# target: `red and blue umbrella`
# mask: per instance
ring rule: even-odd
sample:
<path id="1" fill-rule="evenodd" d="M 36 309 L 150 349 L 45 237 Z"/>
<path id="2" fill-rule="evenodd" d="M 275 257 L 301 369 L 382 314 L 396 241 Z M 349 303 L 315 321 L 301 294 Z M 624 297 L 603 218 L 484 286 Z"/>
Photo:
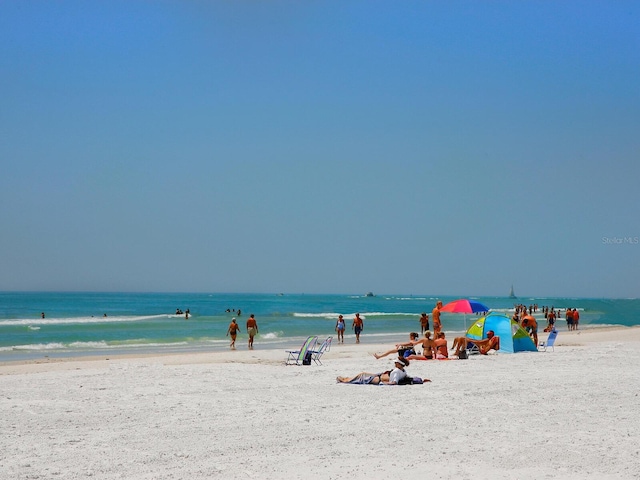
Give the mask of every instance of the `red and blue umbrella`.
<path id="1" fill-rule="evenodd" d="M 458 313 L 471 313 L 488 312 L 489 308 L 481 302 L 475 300 L 469 299 L 459 299 L 448 303 L 440 309 L 441 312 Z"/>
<path id="2" fill-rule="evenodd" d="M 461 313 L 465 314 L 464 321 L 464 329 L 466 334 L 466 314 L 476 313 L 483 312 L 488 312 L 489 308 L 481 302 L 475 300 L 469 299 L 459 299 L 448 303 L 440 309 L 441 312 L 456 313 Z"/>

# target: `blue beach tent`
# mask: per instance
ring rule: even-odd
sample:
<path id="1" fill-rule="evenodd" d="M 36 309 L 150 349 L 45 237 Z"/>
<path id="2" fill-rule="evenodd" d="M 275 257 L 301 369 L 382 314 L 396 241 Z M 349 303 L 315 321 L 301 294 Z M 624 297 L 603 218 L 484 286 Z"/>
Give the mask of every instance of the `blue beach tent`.
<path id="1" fill-rule="evenodd" d="M 500 353 L 513 353 L 523 351 L 538 351 L 536 346 L 527 332 L 515 321 L 505 315 L 492 312 L 485 316 L 478 319 L 471 325 L 467 331 L 466 336 L 473 339 L 487 339 L 486 332 L 492 329 L 496 336 L 500 336 Z"/>

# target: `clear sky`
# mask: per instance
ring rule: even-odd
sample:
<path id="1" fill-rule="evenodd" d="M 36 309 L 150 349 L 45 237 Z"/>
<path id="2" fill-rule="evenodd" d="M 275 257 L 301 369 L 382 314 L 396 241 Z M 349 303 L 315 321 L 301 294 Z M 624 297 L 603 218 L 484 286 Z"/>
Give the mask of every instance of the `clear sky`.
<path id="1" fill-rule="evenodd" d="M 512 283 L 518 296 L 639 297 L 640 289 L 640 3 L 634 1 L 402 1 L 144 2 L 112 1 L 0 2 L 0 290 L 44 290 L 335 293 L 394 293 L 448 295 L 506 295 Z"/>

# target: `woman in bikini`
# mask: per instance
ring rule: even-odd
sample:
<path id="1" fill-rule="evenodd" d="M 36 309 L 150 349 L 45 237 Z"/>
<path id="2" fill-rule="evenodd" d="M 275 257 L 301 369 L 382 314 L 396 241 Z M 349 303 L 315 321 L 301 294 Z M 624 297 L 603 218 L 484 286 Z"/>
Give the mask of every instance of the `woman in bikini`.
<path id="1" fill-rule="evenodd" d="M 434 341 L 435 351 L 435 359 L 448 359 L 448 352 L 447 343 L 444 332 L 438 332 L 438 338 Z"/>
<path id="2" fill-rule="evenodd" d="M 363 372 L 353 377 L 336 377 L 337 383 L 363 384 L 380 385 L 380 384 L 389 385 L 400 385 L 405 384 L 430 382 L 429 379 L 410 378 L 404 369 L 410 362 L 406 359 L 402 357 L 399 357 L 394 360 L 395 369 L 376 374 Z M 409 380 L 408 383 L 402 380 Z"/>
<path id="3" fill-rule="evenodd" d="M 231 349 L 235 349 L 235 344 L 237 336 L 237 334 L 239 330 L 239 326 L 236 322 L 236 318 L 233 318 L 231 323 L 230 324 L 227 332 L 227 336 L 229 336 L 230 334 L 231 340 L 230 347 Z"/>
<path id="4" fill-rule="evenodd" d="M 416 341 L 414 345 L 422 345 L 423 351 L 422 355 L 413 354 L 407 357 L 407 359 L 412 360 L 430 360 L 434 358 L 436 353 L 436 349 L 434 341 L 431 338 L 431 332 L 427 330 L 423 333 L 425 338 Z"/>
<path id="5" fill-rule="evenodd" d="M 338 376 L 336 379 L 338 383 L 363 384 L 368 384 L 377 385 L 381 383 L 389 382 L 389 376 L 392 370 L 388 370 L 381 373 L 374 373 L 362 372 L 357 375 L 353 377 L 344 377 Z"/>

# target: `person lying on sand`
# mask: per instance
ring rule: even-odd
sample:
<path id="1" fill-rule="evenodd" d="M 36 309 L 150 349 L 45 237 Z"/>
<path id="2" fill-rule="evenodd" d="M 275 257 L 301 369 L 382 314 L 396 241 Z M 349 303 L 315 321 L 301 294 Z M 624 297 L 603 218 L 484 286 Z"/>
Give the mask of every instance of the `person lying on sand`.
<path id="1" fill-rule="evenodd" d="M 495 334 L 491 329 L 487 333 L 487 338 L 480 340 L 473 339 L 466 337 L 455 337 L 452 347 L 456 349 L 455 355 L 459 356 L 461 352 L 469 347 L 469 344 L 475 344 L 478 348 L 481 354 L 485 355 L 492 349 L 496 351 L 500 349 L 500 340 L 499 336 L 495 336 Z"/>
<path id="2" fill-rule="evenodd" d="M 394 362 L 395 366 L 393 370 L 387 371 L 377 374 L 363 372 L 353 377 L 337 377 L 337 383 L 363 384 L 382 385 L 396 385 L 419 384 L 431 381 L 428 379 L 421 379 L 418 377 L 409 377 L 404 368 L 409 365 L 409 361 L 401 357 L 397 357 Z"/>
<path id="3" fill-rule="evenodd" d="M 352 377 L 346 377 L 338 376 L 335 380 L 339 383 L 362 384 L 368 384 L 377 385 L 383 382 L 388 382 L 391 370 L 380 373 L 376 373 L 362 372 Z"/>

